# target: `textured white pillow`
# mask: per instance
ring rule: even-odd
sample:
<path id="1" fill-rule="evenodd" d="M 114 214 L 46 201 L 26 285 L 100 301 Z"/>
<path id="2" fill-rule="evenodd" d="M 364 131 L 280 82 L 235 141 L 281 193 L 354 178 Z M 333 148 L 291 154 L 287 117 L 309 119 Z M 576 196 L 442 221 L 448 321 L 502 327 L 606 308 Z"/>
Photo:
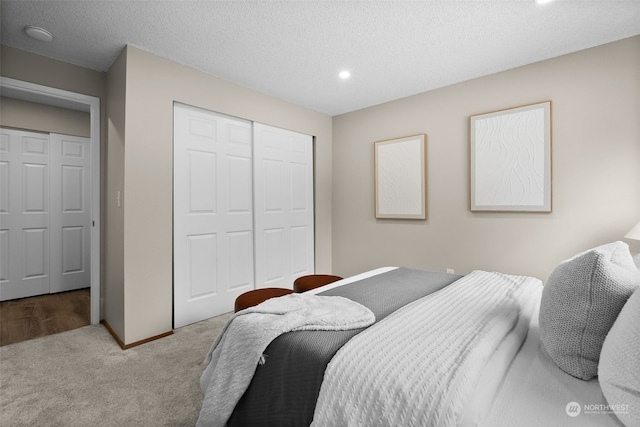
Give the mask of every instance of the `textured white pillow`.
<path id="1" fill-rule="evenodd" d="M 609 405 L 614 406 L 617 417 L 627 426 L 640 426 L 640 290 L 636 290 L 627 302 L 605 339 L 600 357 L 600 362 L 598 370 L 599 380 L 603 393 Z M 626 405 L 621 407 L 616 405 Z"/>
<path id="2" fill-rule="evenodd" d="M 627 244 L 622 242 L 615 242 L 591 249 L 559 264 L 550 275 L 543 289 L 539 321 L 541 341 L 552 360 L 564 371 L 577 378 L 588 380 L 597 375 L 598 362 L 604 339 L 629 297 L 640 284 L 640 272 L 635 265 Z"/>

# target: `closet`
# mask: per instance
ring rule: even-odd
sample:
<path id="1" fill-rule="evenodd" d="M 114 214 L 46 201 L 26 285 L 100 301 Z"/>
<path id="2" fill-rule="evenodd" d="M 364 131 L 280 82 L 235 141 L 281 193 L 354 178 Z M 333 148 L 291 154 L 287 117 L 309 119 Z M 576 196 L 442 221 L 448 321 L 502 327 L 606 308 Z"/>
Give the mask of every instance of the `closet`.
<path id="1" fill-rule="evenodd" d="M 174 109 L 174 327 L 179 327 L 231 311 L 236 297 L 242 293 L 255 288 L 274 287 L 292 288 L 294 278 L 314 272 L 313 140 L 310 136 L 177 103 Z"/>
<path id="2" fill-rule="evenodd" d="M 6 129 L 2 128 L 0 132 L 0 301 L 90 287 L 91 239 L 91 218 L 90 214 L 91 192 L 91 163 L 89 138 Z"/>

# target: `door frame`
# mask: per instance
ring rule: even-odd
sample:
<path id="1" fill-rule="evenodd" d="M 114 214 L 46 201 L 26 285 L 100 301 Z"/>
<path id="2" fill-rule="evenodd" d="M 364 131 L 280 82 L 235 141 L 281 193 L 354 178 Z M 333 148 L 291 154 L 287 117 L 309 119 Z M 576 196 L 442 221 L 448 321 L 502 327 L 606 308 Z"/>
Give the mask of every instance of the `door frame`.
<path id="1" fill-rule="evenodd" d="M 101 144 L 100 135 L 101 131 L 100 122 L 100 98 L 14 79 L 0 76 L 0 91 L 3 96 L 54 106 L 88 112 L 90 116 L 90 141 L 92 176 L 91 197 L 91 218 L 93 227 L 91 229 L 91 282 L 90 286 L 91 300 L 91 324 L 98 324 L 101 318 L 100 307 L 101 296 L 100 291 L 100 261 L 101 257 L 100 248 L 101 233 L 100 208 L 100 148 Z"/>

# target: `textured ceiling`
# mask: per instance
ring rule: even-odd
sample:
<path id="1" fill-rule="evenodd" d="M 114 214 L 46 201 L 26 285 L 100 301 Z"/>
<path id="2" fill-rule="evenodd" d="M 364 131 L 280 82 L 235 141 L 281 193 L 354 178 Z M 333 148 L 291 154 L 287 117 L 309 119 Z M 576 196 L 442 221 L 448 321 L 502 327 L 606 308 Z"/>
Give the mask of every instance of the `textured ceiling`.
<path id="1" fill-rule="evenodd" d="M 386 1 L 119 1 L 21 1 L 1 0 L 1 40 L 3 44 L 100 71 L 106 71 L 125 45 L 129 44 L 157 55 L 270 95 L 332 116 L 523 65 L 640 34 L 640 0 L 562 0 L 539 6 L 532 0 L 482 1 L 478 0 Z M 50 44 L 29 39 L 22 30 L 25 25 L 41 26 L 52 32 L 55 38 Z M 344 82 L 336 76 L 343 69 L 350 69 L 352 77 Z"/>

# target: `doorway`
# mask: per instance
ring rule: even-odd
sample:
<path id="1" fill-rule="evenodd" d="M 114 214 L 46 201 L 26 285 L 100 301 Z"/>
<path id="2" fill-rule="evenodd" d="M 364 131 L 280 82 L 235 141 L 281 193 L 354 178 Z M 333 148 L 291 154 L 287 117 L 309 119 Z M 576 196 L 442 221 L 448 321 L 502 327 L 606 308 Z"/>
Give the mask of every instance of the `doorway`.
<path id="1" fill-rule="evenodd" d="M 0 131 L 0 274 L 0 301 L 12 300 L 34 296 L 86 288 L 90 287 L 90 241 L 91 219 L 90 200 L 91 166 L 89 154 L 90 140 L 86 137 L 13 129 L 3 125 L 17 125 L 47 128 L 46 119 L 53 115 L 65 130 L 74 131 L 64 126 L 62 118 L 70 115 L 70 110 L 54 109 L 36 111 L 40 104 L 20 103 L 18 108 L 5 109 L 6 105 L 16 105 L 14 100 L 3 98 L 3 113 L 12 111 L 18 114 L 5 114 Z M 79 122 L 88 129 L 88 115 L 80 115 Z M 22 116 L 29 119 L 25 122 L 21 121 Z"/>
<path id="2" fill-rule="evenodd" d="M 90 182 L 90 226 L 89 241 L 91 257 L 90 262 L 90 298 L 91 324 L 98 324 L 100 320 L 100 229 L 101 225 L 100 218 L 100 102 L 99 98 L 4 77 L 0 77 L 0 96 L 81 111 L 89 112 L 90 118 L 90 160 L 92 172 Z"/>

